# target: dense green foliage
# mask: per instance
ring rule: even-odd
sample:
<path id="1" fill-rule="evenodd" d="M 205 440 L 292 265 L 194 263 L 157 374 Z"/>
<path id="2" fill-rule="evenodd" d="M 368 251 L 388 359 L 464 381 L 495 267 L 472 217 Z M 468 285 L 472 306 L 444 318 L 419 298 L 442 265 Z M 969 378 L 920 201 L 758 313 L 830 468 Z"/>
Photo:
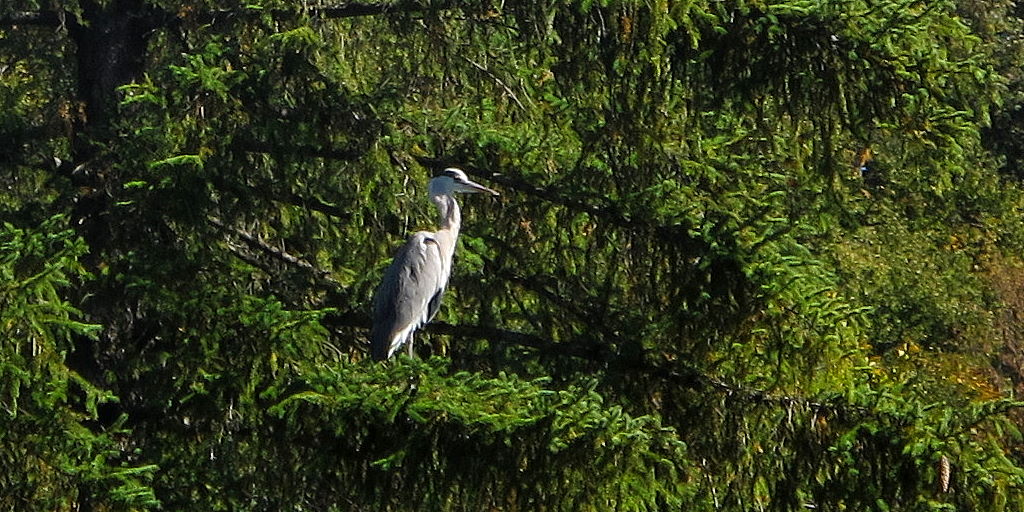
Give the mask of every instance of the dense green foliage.
<path id="1" fill-rule="evenodd" d="M 94 430 L 89 420 L 96 417 L 98 404 L 117 399 L 68 367 L 64 361 L 73 334 L 93 338 L 99 327 L 76 320 L 81 314 L 62 297 L 61 290 L 83 274 L 76 260 L 85 248 L 70 230 L 60 228 L 65 219 L 55 218 L 43 222 L 38 230 L 24 230 L 7 223 L 0 229 L 0 275 L 4 281 L 0 293 L 0 331 L 3 343 L 0 347 L 0 402 L 4 410 L 0 413 L 0 454 L 5 468 L 0 506 L 8 510 L 20 510 L 29 507 L 39 510 L 63 510 L 72 502 L 88 503 L 97 500 L 131 508 L 156 504 L 152 490 L 142 485 L 156 468 L 151 465 L 127 464 L 134 457 L 122 445 L 129 433 L 123 429 L 124 416 L 99 431 Z"/>
<path id="2" fill-rule="evenodd" d="M 991 1 L 834 0 L 646 2 L 394 2 L 311 5 L 272 0 L 247 3 L 156 0 L 10 0 L 0 10 L 0 370 L 0 510 L 1024 510 L 1024 449 L 1016 391 L 1024 389 L 1024 234 L 1020 134 L 1024 26 L 1010 3 Z M 503 193 L 497 200 L 463 197 L 464 226 L 450 287 L 437 322 L 416 337 L 419 358 L 372 364 L 366 343 L 371 296 L 393 251 L 409 233 L 436 225 L 424 188 L 431 174 L 450 164 Z"/>

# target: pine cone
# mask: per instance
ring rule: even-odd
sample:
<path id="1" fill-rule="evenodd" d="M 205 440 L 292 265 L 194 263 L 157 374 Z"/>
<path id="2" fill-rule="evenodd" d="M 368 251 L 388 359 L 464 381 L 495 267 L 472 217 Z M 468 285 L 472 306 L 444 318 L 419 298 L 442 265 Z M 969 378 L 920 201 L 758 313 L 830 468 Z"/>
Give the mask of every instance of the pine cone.
<path id="1" fill-rule="evenodd" d="M 949 459 L 944 455 L 938 460 L 938 469 L 939 489 L 940 493 L 948 493 L 951 473 L 951 467 Z"/>

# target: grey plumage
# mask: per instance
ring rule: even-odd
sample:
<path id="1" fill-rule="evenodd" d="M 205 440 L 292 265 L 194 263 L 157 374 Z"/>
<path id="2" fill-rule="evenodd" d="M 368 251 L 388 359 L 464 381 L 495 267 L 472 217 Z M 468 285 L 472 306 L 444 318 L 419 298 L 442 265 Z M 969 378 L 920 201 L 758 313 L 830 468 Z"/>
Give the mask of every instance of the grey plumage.
<path id="1" fill-rule="evenodd" d="M 442 226 L 435 232 L 420 231 L 412 235 L 398 251 L 393 261 L 385 272 L 374 298 L 374 319 L 370 337 L 372 357 L 376 360 L 387 360 L 404 344 L 412 357 L 412 341 L 415 330 L 432 319 L 436 315 L 451 272 L 452 259 L 461 224 L 461 212 L 453 194 L 457 192 L 498 194 L 493 190 L 473 182 L 460 169 L 450 168 L 431 180 L 429 187 L 430 198 L 438 208 Z"/>

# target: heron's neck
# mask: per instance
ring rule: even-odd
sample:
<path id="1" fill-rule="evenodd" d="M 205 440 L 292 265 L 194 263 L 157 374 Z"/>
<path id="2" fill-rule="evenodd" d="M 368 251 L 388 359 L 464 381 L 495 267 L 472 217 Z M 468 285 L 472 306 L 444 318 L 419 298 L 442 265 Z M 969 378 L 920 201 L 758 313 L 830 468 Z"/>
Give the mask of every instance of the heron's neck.
<path id="1" fill-rule="evenodd" d="M 446 194 L 440 194 L 432 197 L 433 202 L 437 205 L 440 215 L 440 227 L 434 234 L 434 238 L 438 245 L 442 250 L 443 256 L 448 263 L 445 267 L 446 274 L 450 269 L 450 263 L 454 255 L 456 242 L 459 234 L 461 219 L 460 209 L 456 201 L 453 196 Z"/>
<path id="2" fill-rule="evenodd" d="M 461 214 L 459 206 L 454 197 L 448 194 L 441 194 L 432 197 L 433 202 L 437 205 L 440 216 L 440 229 L 450 231 L 453 236 L 457 237 L 461 226 Z"/>

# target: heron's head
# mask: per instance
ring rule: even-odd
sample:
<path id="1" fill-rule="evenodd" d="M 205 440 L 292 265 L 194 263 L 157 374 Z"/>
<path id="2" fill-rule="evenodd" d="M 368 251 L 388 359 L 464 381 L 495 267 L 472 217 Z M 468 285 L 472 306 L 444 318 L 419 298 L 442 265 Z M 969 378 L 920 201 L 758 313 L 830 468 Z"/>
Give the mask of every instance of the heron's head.
<path id="1" fill-rule="evenodd" d="M 448 168 L 430 181 L 429 188 L 431 196 L 442 195 L 450 195 L 455 192 L 468 193 L 485 193 L 496 196 L 500 194 L 494 190 L 469 180 L 466 175 L 462 170 L 455 168 Z"/>

